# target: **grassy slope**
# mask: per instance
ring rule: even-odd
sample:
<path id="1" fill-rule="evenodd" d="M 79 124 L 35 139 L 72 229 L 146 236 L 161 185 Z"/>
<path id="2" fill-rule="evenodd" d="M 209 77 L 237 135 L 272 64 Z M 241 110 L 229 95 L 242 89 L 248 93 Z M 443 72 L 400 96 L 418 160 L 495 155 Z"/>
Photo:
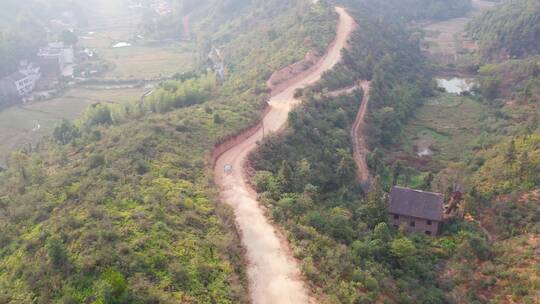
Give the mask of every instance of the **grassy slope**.
<path id="1" fill-rule="evenodd" d="M 472 21 L 468 28 L 471 36 L 478 41 L 480 53 L 484 59 L 496 59 L 521 58 L 540 53 L 540 43 L 537 38 L 540 33 L 540 5 L 537 1 L 531 0 L 518 0 L 505 3 L 494 9 L 486 12 L 477 19 Z"/>
<path id="2" fill-rule="evenodd" d="M 0 165 L 5 166 L 10 153 L 19 149 L 28 147 L 28 145 L 34 145 L 39 142 L 45 137 L 51 135 L 55 127 L 64 119 L 72 120 L 77 118 L 84 112 L 85 108 L 97 102 L 112 103 L 126 103 L 134 100 L 138 100 L 144 92 L 144 88 L 128 89 L 100 90 L 77 88 L 66 91 L 65 95 L 48 101 L 38 102 L 17 107 L 11 107 L 0 112 Z M 38 123 L 41 128 L 38 130 L 34 130 Z"/>
<path id="3" fill-rule="evenodd" d="M 419 108 L 415 116 L 404 129 L 400 145 L 395 146 L 386 157 L 390 159 L 401 159 L 415 163 L 419 169 L 437 171 L 443 168 L 450 162 L 467 161 L 472 158 L 476 150 L 491 146 L 499 138 L 504 135 L 505 127 L 510 124 L 507 118 L 496 116 L 495 111 L 476 99 L 469 97 L 454 96 L 450 94 L 442 93 L 426 102 L 423 106 Z M 428 162 L 417 160 L 415 144 L 423 140 L 431 143 L 430 148 L 434 154 Z"/>
<path id="4" fill-rule="evenodd" d="M 451 295 L 457 303 L 469 303 L 475 301 L 479 303 L 537 303 L 539 296 L 538 260 L 533 252 L 538 245 L 540 214 L 537 195 L 540 184 L 538 177 L 538 63 L 537 52 L 521 52 L 532 56 L 500 62 L 489 59 L 511 50 L 504 45 L 510 39 L 505 30 L 530 19 L 513 16 L 518 10 L 502 7 L 479 18 L 469 25 L 475 36 L 481 42 L 480 51 L 484 65 L 480 67 L 478 77 L 480 85 L 477 98 L 440 95 L 420 108 L 415 118 L 405 129 L 405 151 L 416 136 L 426 133 L 433 137 L 435 154 L 431 160 L 420 162 L 414 157 L 408 156 L 409 164 L 420 169 L 438 172 L 433 187 L 441 191 L 456 181 L 465 185 L 469 190 L 462 207 L 462 212 L 468 214 L 463 221 L 448 222 L 445 230 L 460 234 L 469 233 L 461 224 L 478 220 L 494 241 L 486 246 L 477 241 L 468 244 L 470 250 L 477 251 L 477 255 L 463 254 L 468 250 L 464 248 L 456 250 L 446 261 L 441 278 L 441 284 L 454 286 Z M 412 170 L 411 176 L 399 180 L 405 184 L 414 185 L 416 171 Z M 495 38 L 491 35 L 493 28 L 501 28 L 503 22 L 508 27 L 497 32 L 502 36 Z M 495 21 L 492 17 L 497 14 L 512 15 L 511 22 L 500 16 Z M 510 149 L 512 139 L 515 140 L 515 152 L 511 154 Z M 455 109 L 445 108 L 445 104 L 459 104 Z M 523 6 L 527 1 L 518 1 L 510 5 Z M 533 12 L 520 10 L 524 15 Z M 497 21 L 497 26 L 488 25 Z M 514 34 L 511 39 L 519 39 Z"/>
<path id="5" fill-rule="evenodd" d="M 335 17 L 330 9 L 312 8 L 303 4 L 296 8 L 287 1 L 271 1 L 264 4 L 286 7 L 275 16 L 256 17 L 249 13 L 260 5 L 253 2 L 238 19 L 254 20 L 253 33 L 236 39 L 235 45 L 224 43 L 231 51 L 237 48 L 254 50 L 247 57 L 230 59 L 229 64 L 246 67 L 244 71 L 233 72 L 223 86 L 212 94 L 206 104 L 193 106 L 162 114 L 146 114 L 142 116 L 126 116 L 121 123 L 111 126 L 93 127 L 83 132 L 81 138 L 66 146 L 46 143 L 41 146 L 40 154 L 16 154 L 11 160 L 9 169 L 0 176 L 0 225 L 2 229 L 0 260 L 0 302 L 25 303 L 76 302 L 84 300 L 99 303 L 146 303 L 150 302 L 169 303 L 244 303 L 246 295 L 240 258 L 241 252 L 229 212 L 216 203 L 206 165 L 206 156 L 214 143 L 231 132 L 247 126 L 255 116 L 265 95 L 265 91 L 254 91 L 251 87 L 262 87 L 267 72 L 254 63 L 261 56 L 275 68 L 302 57 L 298 49 L 310 49 L 304 42 L 308 37 L 323 44 L 329 44 Z M 288 46 L 272 44 L 262 28 L 273 28 L 291 42 Z M 236 37 L 242 28 L 226 25 L 230 37 Z M 224 118 L 215 120 L 215 113 Z"/>

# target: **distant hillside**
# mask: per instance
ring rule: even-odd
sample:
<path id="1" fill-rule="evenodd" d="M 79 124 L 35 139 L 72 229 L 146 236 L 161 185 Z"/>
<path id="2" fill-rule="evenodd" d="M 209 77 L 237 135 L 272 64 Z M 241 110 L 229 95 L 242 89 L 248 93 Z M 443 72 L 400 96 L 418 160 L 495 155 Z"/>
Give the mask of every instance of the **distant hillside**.
<path id="1" fill-rule="evenodd" d="M 428 19 L 439 20 L 445 20 L 462 16 L 472 9 L 472 0 L 386 0 L 384 1 L 343 1 L 348 2 L 352 5 L 358 6 L 377 11 L 385 11 L 387 15 L 407 21 Z"/>
<path id="2" fill-rule="evenodd" d="M 533 0 L 514 0 L 507 3 L 487 12 L 469 24 L 468 30 L 473 39 L 478 41 L 480 52 L 485 59 L 500 58 L 518 58 L 540 53 L 540 2 Z"/>
<path id="3" fill-rule="evenodd" d="M 540 54 L 529 58 L 509 60 L 500 64 L 492 63 L 483 65 L 479 70 L 479 74 L 480 84 L 479 89 L 483 96 L 490 102 L 499 102 L 503 99 L 521 104 L 525 104 L 529 103 L 532 105 L 537 104 L 540 99 Z"/>

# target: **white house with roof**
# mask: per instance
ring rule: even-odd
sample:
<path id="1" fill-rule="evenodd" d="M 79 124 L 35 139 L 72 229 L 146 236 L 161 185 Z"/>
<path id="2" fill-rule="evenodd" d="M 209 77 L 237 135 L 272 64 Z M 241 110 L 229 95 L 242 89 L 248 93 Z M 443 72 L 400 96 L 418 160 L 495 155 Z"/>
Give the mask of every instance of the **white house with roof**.
<path id="1" fill-rule="evenodd" d="M 29 95 L 34 89 L 38 80 L 40 79 L 41 75 L 40 71 L 40 67 L 30 62 L 25 61 L 21 61 L 19 67 L 18 71 L 6 77 L 1 80 L 2 84 L 0 87 L 4 95 L 9 95 L 15 92 L 18 96 L 23 97 Z"/>
<path id="2" fill-rule="evenodd" d="M 40 71 L 40 67 L 35 65 L 31 62 L 23 61 L 20 65 L 18 73 L 21 77 L 15 80 L 15 85 L 18 92 L 20 96 L 25 96 L 29 94 L 33 91 L 38 80 L 40 79 L 41 75 Z"/>

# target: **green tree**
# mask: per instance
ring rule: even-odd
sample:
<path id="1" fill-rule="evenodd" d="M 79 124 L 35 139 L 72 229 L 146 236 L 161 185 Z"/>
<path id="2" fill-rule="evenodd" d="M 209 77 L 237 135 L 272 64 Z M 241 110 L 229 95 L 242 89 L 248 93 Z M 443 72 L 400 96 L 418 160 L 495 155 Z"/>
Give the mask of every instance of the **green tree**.
<path id="1" fill-rule="evenodd" d="M 368 155 L 367 159 L 367 163 L 373 174 L 377 175 L 381 175 L 382 172 L 384 168 L 384 164 L 382 160 L 383 157 L 381 149 L 377 148 L 374 151 Z"/>
<path id="2" fill-rule="evenodd" d="M 432 185 L 434 178 L 434 174 L 431 172 L 429 172 L 424 178 L 422 184 L 421 189 L 425 191 L 431 191 Z"/>
<path id="3" fill-rule="evenodd" d="M 127 296 L 127 283 L 124 277 L 121 273 L 117 271 L 112 269 L 108 269 L 101 275 L 101 279 L 98 283 L 96 287 L 96 291 L 98 303 L 109 304 L 118 304 L 125 303 Z"/>
<path id="4" fill-rule="evenodd" d="M 67 120 L 63 120 L 61 124 L 55 128 L 53 134 L 53 138 L 58 142 L 63 145 L 65 145 L 72 141 L 74 139 L 80 137 L 80 132 L 79 128 L 69 121 Z"/>
<path id="5" fill-rule="evenodd" d="M 288 162 L 285 160 L 283 160 L 277 174 L 277 178 L 285 193 L 286 192 L 290 192 L 292 191 L 294 186 L 293 183 L 293 174 L 292 169 Z"/>
<path id="6" fill-rule="evenodd" d="M 356 181 L 356 171 L 357 169 L 356 164 L 350 152 L 344 149 L 338 149 L 336 152 L 339 158 L 339 162 L 336 170 L 336 174 L 338 178 L 338 183 L 342 185 L 349 185 Z"/>
<path id="7" fill-rule="evenodd" d="M 99 153 L 95 153 L 89 156 L 88 165 L 90 169 L 94 169 L 103 166 L 105 163 L 105 158 L 103 154 Z"/>
<path id="8" fill-rule="evenodd" d="M 416 252 L 416 248 L 412 242 L 412 241 L 407 238 L 399 238 L 394 240 L 393 240 L 390 246 L 390 252 L 398 261 L 402 267 L 405 267 L 415 260 Z"/>
<path id="9" fill-rule="evenodd" d="M 218 113 L 215 113 L 213 116 L 213 120 L 215 124 L 222 124 L 224 121 Z"/>
<path id="10" fill-rule="evenodd" d="M 392 167 L 392 184 L 393 186 L 397 185 L 399 178 L 403 171 L 404 167 L 403 162 L 399 160 L 395 162 L 394 163 Z"/>
<path id="11" fill-rule="evenodd" d="M 93 126 L 102 125 L 109 125 L 113 123 L 111 112 L 110 108 L 106 105 L 100 104 L 99 103 L 93 105 L 87 109 L 82 119 L 83 125 L 89 128 Z"/>
<path id="12" fill-rule="evenodd" d="M 373 182 L 372 188 L 368 195 L 366 200 L 362 204 L 359 211 L 360 215 L 362 219 L 370 228 L 374 228 L 379 223 L 387 222 L 388 218 L 388 203 L 387 196 L 382 187 L 382 184 L 379 176 L 376 176 Z"/>
<path id="13" fill-rule="evenodd" d="M 392 236 L 389 228 L 387 223 L 383 222 L 381 222 L 375 226 L 373 233 L 375 237 L 383 241 L 384 242 L 388 242 L 391 240 Z"/>
<path id="14" fill-rule="evenodd" d="M 529 155 L 527 151 L 525 151 L 520 155 L 519 162 L 519 179 L 523 181 L 527 179 L 531 170 L 531 163 L 529 159 Z"/>
<path id="15" fill-rule="evenodd" d="M 517 155 L 515 141 L 513 138 L 508 144 L 508 145 L 505 152 L 505 163 L 508 164 L 513 164 L 513 163 L 516 159 L 516 153 Z"/>
<path id="16" fill-rule="evenodd" d="M 50 261 L 54 266 L 59 267 L 66 265 L 68 258 L 68 254 L 66 249 L 62 241 L 58 236 L 55 235 L 48 238 L 47 243 L 47 254 Z"/>

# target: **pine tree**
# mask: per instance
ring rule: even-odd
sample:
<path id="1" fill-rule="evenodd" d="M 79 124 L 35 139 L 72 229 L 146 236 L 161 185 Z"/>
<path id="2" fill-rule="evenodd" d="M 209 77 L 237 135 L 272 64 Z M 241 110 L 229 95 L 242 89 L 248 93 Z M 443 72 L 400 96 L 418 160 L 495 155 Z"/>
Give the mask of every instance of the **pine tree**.
<path id="1" fill-rule="evenodd" d="M 339 180 L 338 182 L 342 185 L 347 185 L 354 181 L 356 177 L 356 171 L 357 169 L 356 164 L 349 151 L 342 149 L 338 149 L 336 153 L 341 158 L 336 169 L 336 174 Z"/>
<path id="2" fill-rule="evenodd" d="M 516 159 L 516 150 L 515 141 L 513 138 L 508 145 L 505 154 L 505 163 L 508 164 L 512 164 Z"/>
<path id="3" fill-rule="evenodd" d="M 64 266 L 68 260 L 68 255 L 64 245 L 61 239 L 57 236 L 53 236 L 48 239 L 47 246 L 47 254 L 51 262 L 54 266 L 59 267 Z"/>
<path id="4" fill-rule="evenodd" d="M 526 180 L 529 174 L 530 170 L 530 163 L 529 156 L 527 151 L 525 151 L 520 155 L 519 162 L 519 177 L 521 181 Z"/>
<path id="5" fill-rule="evenodd" d="M 277 177 L 279 182 L 282 187 L 284 192 L 291 192 L 293 188 L 293 173 L 291 167 L 287 161 L 283 160 L 280 167 L 278 171 Z"/>
<path id="6" fill-rule="evenodd" d="M 379 175 L 374 179 L 372 188 L 367 197 L 360 208 L 359 212 L 362 219 L 370 228 L 374 228 L 378 224 L 383 222 L 387 222 L 388 216 L 387 211 L 388 207 L 387 196 L 383 189 L 381 181 Z"/>
<path id="7" fill-rule="evenodd" d="M 422 190 L 429 191 L 431 190 L 433 179 L 434 181 L 434 176 L 432 172 L 429 172 L 427 176 L 424 179 L 422 185 Z"/>
<path id="8" fill-rule="evenodd" d="M 397 185 L 398 181 L 399 178 L 402 173 L 404 167 L 402 162 L 398 160 L 399 161 L 394 162 L 394 163 L 392 167 L 392 172 L 393 176 L 392 183 L 393 186 Z"/>

